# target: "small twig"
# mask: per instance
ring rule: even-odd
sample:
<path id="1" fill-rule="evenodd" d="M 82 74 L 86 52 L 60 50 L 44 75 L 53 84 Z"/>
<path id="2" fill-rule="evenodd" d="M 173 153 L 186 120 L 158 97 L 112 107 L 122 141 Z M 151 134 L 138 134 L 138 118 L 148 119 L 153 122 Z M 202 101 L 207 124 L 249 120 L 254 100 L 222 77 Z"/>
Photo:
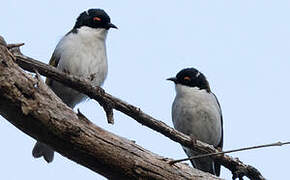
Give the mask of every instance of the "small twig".
<path id="1" fill-rule="evenodd" d="M 9 49 L 22 46 L 25 44 L 23 43 L 17 43 L 15 44 L 8 44 L 7 47 Z"/>
<path id="2" fill-rule="evenodd" d="M 106 114 L 108 124 L 109 123 L 110 124 L 114 124 L 113 110 L 112 106 L 107 103 L 103 104 L 102 106 Z"/>
<path id="3" fill-rule="evenodd" d="M 285 143 L 280 142 L 276 142 L 276 143 L 267 144 L 263 145 L 254 146 L 242 148 L 232 150 L 224 151 L 213 153 L 203 154 L 195 156 L 192 156 L 190 157 L 177 160 L 172 160 L 174 161 L 169 162 L 169 164 L 173 165 L 173 164 L 184 161 L 189 160 L 201 158 L 211 156 L 223 154 L 236 152 L 249 150 L 262 148 L 276 146 L 281 146 L 290 144 L 290 142 L 283 142 Z"/>

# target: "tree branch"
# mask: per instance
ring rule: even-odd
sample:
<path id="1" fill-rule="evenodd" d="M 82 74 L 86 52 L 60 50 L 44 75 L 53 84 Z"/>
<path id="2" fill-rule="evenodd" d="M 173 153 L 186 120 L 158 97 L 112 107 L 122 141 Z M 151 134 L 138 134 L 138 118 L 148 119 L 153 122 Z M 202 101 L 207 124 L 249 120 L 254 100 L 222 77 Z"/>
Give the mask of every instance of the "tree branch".
<path id="1" fill-rule="evenodd" d="M 220 152 L 214 148 L 214 147 L 202 142 L 198 141 L 194 142 L 190 137 L 168 126 L 164 123 L 148 115 L 141 111 L 141 109 L 127 103 L 107 93 L 100 87 L 95 87 L 91 86 L 87 80 L 72 76 L 59 71 L 55 68 L 46 64 L 40 62 L 31 58 L 21 55 L 16 55 L 16 62 L 24 69 L 33 73 L 33 69 L 37 69 L 40 74 L 61 82 L 66 85 L 79 91 L 87 95 L 98 102 L 103 106 L 106 104 L 110 104 L 112 108 L 117 110 L 129 116 L 134 119 L 138 122 L 160 133 L 174 141 L 179 143 L 184 146 L 188 147 L 203 154 L 214 153 Z M 227 155 L 219 155 L 212 156 L 213 160 L 214 159 L 232 172 L 234 178 L 245 176 L 251 179 L 263 180 L 265 179 L 258 170 L 249 165 L 246 165 L 236 158 L 233 158 Z"/>
<path id="2" fill-rule="evenodd" d="M 39 76 L 34 77 L 26 73 L 15 64 L 13 58 L 5 46 L 0 45 L 0 114 L 19 129 L 36 139 L 47 144 L 62 155 L 110 179 L 167 179 L 171 180 L 180 179 L 220 179 L 216 177 L 193 168 L 185 164 L 180 163 L 173 166 L 170 166 L 167 159 L 152 153 L 131 141 L 108 132 L 93 124 L 83 115 L 79 113 L 77 114 L 63 103 L 52 91 L 42 81 Z M 105 92 L 101 90 L 98 93 L 102 94 Z M 41 73 L 40 68 L 35 69 Z"/>
<path id="3" fill-rule="evenodd" d="M 102 88 L 98 87 L 92 87 L 87 80 L 71 76 L 59 71 L 55 68 L 25 56 L 19 55 L 19 53 L 14 53 L 16 57 L 15 59 L 18 64 L 24 69 L 29 71 L 34 72 L 34 68 L 38 70 L 41 75 L 47 76 L 55 80 L 59 81 L 68 86 L 86 94 L 91 98 L 99 102 L 104 108 L 106 112 L 107 112 L 104 106 L 105 105 L 109 104 L 111 108 L 118 110 L 131 117 L 140 123 L 164 135 L 172 140 L 177 142 L 184 146 L 191 148 L 204 154 L 211 153 L 218 153 L 219 151 L 215 149 L 211 146 L 206 144 L 199 141 L 193 142 L 191 138 L 183 134 L 168 126 L 164 123 L 144 113 L 138 108 L 127 103 L 105 92 Z M 233 178 L 244 176 L 246 176 L 252 179 L 265 179 L 260 173 L 260 172 L 251 166 L 243 164 L 242 162 L 227 155 L 217 155 L 212 157 L 214 159 L 230 170 L 233 174 Z"/>

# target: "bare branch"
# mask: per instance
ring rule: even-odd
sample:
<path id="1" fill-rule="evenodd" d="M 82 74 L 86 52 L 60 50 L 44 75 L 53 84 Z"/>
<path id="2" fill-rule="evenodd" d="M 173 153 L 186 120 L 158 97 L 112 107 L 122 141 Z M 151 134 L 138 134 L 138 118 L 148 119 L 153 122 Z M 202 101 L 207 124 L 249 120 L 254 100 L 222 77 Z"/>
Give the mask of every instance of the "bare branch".
<path id="1" fill-rule="evenodd" d="M 201 180 L 204 179 L 220 179 L 212 175 L 202 172 L 182 163 L 170 166 L 167 159 L 152 153 L 131 141 L 108 132 L 93 124 L 81 113 L 77 114 L 63 103 L 41 79 L 38 74 L 34 77 L 20 69 L 13 59 L 10 55 L 8 49 L 4 46 L 0 44 L 0 114 L 6 119 L 22 131 L 36 139 L 47 144 L 55 150 L 64 156 L 110 179 L 152 179 L 165 180 L 186 179 L 184 180 L 195 179 Z M 35 69 L 40 72 L 36 67 Z"/>
<path id="2" fill-rule="evenodd" d="M 41 75 L 47 76 L 66 85 L 79 91 L 87 95 L 91 98 L 97 101 L 104 107 L 105 104 L 109 104 L 111 108 L 115 109 L 129 116 L 134 119 L 138 122 L 160 133 L 174 141 L 179 143 L 182 145 L 204 154 L 212 153 L 216 153 L 220 152 L 212 146 L 198 141 L 195 144 L 190 137 L 168 126 L 164 123 L 144 113 L 140 109 L 121 100 L 105 92 L 102 88 L 98 87 L 94 87 L 89 84 L 85 79 L 81 79 L 64 73 L 59 71 L 55 68 L 28 57 L 20 55 L 15 55 L 17 60 L 15 61 L 24 69 L 32 72 L 33 68 L 37 69 Z M 227 155 L 217 155 L 211 157 L 214 159 L 232 172 L 234 177 L 246 176 L 251 179 L 255 179 L 260 180 L 265 179 L 258 170 L 255 169 L 251 166 L 243 164 L 242 162 L 235 158 L 233 158 Z"/>

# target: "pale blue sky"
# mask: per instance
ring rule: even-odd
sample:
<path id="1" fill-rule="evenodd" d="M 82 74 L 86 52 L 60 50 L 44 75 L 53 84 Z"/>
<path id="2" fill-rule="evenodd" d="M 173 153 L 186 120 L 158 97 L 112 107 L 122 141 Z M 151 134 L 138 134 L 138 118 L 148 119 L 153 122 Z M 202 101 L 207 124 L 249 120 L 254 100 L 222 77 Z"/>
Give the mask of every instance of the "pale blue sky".
<path id="1" fill-rule="evenodd" d="M 175 75 L 180 69 L 192 66 L 200 70 L 207 76 L 213 91 L 217 96 L 221 104 L 224 118 L 224 150 L 273 142 L 289 140 L 289 105 L 290 99 L 289 90 L 290 24 L 289 26 L 290 6 L 290 1 L 251 0 L 237 1 L 173 1 L 167 0 L 155 1 L 151 0 L 143 1 L 99 1 L 95 0 L 71 1 L 31 1 L 10 0 L 1 3 L 0 12 L 1 27 L 0 34 L 10 43 L 17 43 L 24 42 L 23 53 L 47 63 L 59 39 L 72 28 L 79 13 L 89 8 L 103 8 L 111 17 L 112 22 L 118 26 L 120 30 L 110 30 L 107 41 L 107 49 L 109 64 L 109 75 L 104 85 L 106 91 L 122 99 L 139 107 L 144 111 L 172 126 L 171 117 L 171 104 L 175 95 L 173 84 L 164 79 Z M 85 168 L 57 154 L 52 164 L 47 164 L 42 160 L 32 158 L 31 153 L 35 140 L 24 134 L 0 117 L 0 140 L 2 144 L 0 152 L 0 179 L 27 179 L 36 180 L 67 179 L 74 180 L 81 179 L 92 180 L 104 178 Z M 115 112 L 115 125 L 108 125 L 103 112 L 98 104 L 91 100 L 78 106 L 87 117 L 96 124 L 111 132 L 135 141 L 143 147 L 163 156 L 176 159 L 186 157 L 179 144 L 169 140 L 165 137 L 141 125 L 119 112 Z M 236 153 L 231 155 L 241 158 L 239 160 L 258 168 L 267 179 L 282 179 L 288 176 L 290 156 L 290 146 L 284 146 Z M 221 177 L 231 180 L 231 173 L 223 167 Z"/>

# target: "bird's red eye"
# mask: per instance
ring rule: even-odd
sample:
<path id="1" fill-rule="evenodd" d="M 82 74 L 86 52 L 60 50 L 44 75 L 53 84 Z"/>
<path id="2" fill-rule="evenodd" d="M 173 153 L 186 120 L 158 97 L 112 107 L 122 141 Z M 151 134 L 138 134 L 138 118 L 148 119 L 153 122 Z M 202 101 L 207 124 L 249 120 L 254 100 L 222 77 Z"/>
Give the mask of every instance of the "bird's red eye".
<path id="1" fill-rule="evenodd" d="M 182 79 L 189 81 L 192 79 L 188 76 L 186 76 Z"/>
<path id="2" fill-rule="evenodd" d="M 96 21 L 101 21 L 101 18 L 98 17 L 94 17 L 93 20 Z"/>

